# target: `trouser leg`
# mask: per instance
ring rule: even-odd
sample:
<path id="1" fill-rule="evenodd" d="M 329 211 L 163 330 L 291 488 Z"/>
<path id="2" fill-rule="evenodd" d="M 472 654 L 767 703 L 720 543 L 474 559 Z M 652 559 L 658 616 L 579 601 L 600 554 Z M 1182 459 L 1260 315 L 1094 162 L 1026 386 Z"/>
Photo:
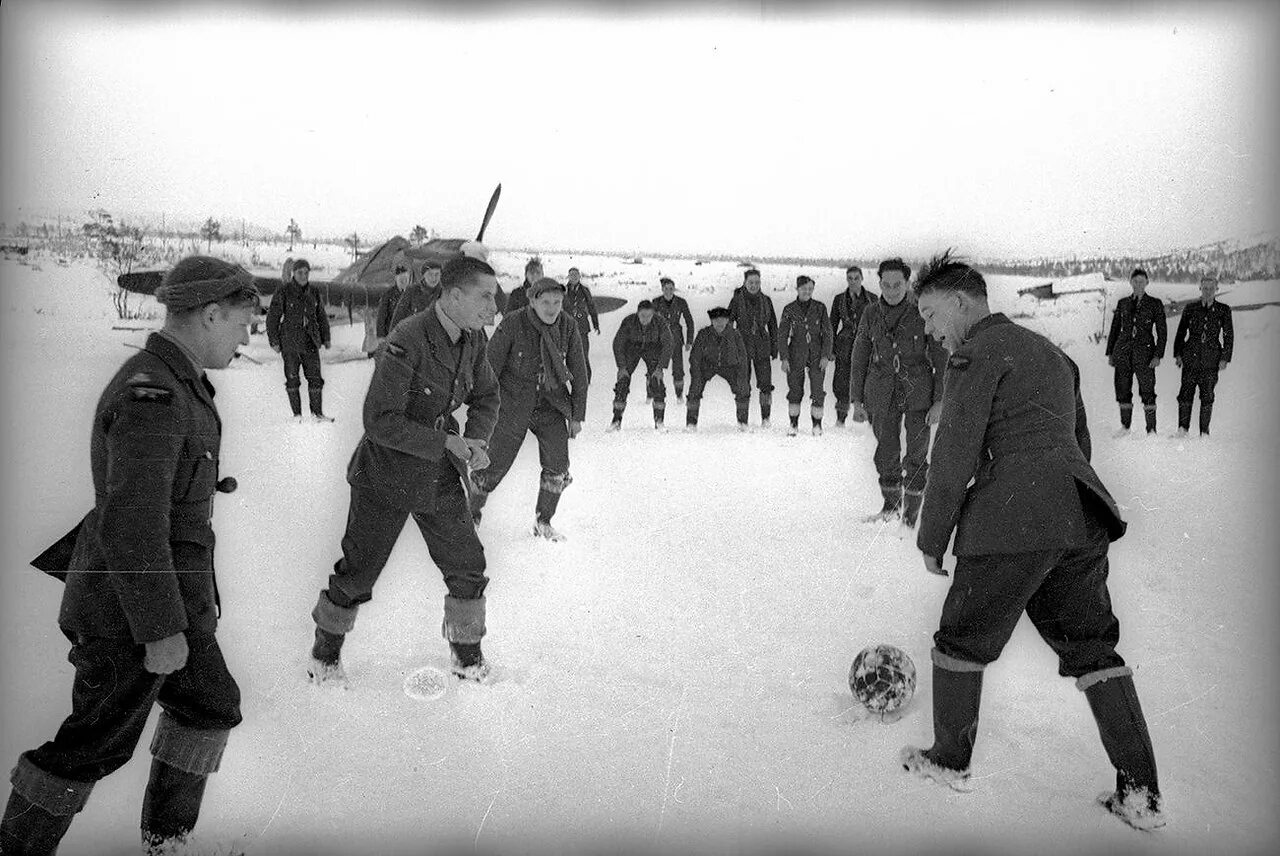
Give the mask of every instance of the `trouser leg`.
<path id="1" fill-rule="evenodd" d="M 307 381 L 310 412 L 314 415 L 323 415 L 323 389 L 324 383 L 321 372 L 321 363 L 318 349 L 310 348 L 301 353 L 301 365 Z"/>
<path id="2" fill-rule="evenodd" d="M 568 426 L 564 416 L 554 408 L 543 406 L 535 410 L 532 428 L 538 440 L 540 461 L 542 469 L 535 511 L 537 520 L 549 523 L 556 510 L 563 491 L 572 481 L 569 471 Z"/>
<path id="3" fill-rule="evenodd" d="M 298 351 L 283 349 L 282 353 L 286 390 L 289 402 L 294 416 L 301 416 L 301 404 L 300 391 L 301 381 L 299 373 L 302 362 L 301 355 Z"/>
<path id="4" fill-rule="evenodd" d="M 1208 435 L 1215 398 L 1215 389 L 1219 376 L 1219 371 L 1216 367 L 1202 371 L 1199 380 L 1200 398 L 1199 421 L 1199 428 L 1202 435 Z"/>
<path id="5" fill-rule="evenodd" d="M 1116 398 L 1119 406 L 1122 427 L 1127 429 L 1131 426 L 1133 406 L 1132 396 L 1133 370 L 1128 358 L 1117 360 L 1114 369 L 1114 382 Z"/>
<path id="6" fill-rule="evenodd" d="M 869 418 L 876 442 L 876 447 L 873 458 L 882 490 L 887 489 L 899 490 L 902 483 L 901 434 L 904 413 L 889 407 L 869 410 Z"/>
<path id="7" fill-rule="evenodd" d="M 1195 369 L 1184 365 L 1181 376 L 1179 391 L 1177 395 L 1179 428 L 1183 430 L 1189 430 L 1197 383 L 1197 373 Z"/>
<path id="8" fill-rule="evenodd" d="M 1143 403 L 1145 426 L 1147 433 L 1156 433 L 1156 406 L 1155 369 L 1150 366 L 1149 361 L 1138 366 L 1134 370 L 1136 375 L 1140 399 Z"/>

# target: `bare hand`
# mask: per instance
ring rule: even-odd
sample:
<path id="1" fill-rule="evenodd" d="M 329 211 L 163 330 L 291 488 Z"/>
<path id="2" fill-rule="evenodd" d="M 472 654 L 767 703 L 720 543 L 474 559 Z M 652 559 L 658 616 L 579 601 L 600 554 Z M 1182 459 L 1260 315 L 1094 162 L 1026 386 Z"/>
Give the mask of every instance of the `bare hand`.
<path id="1" fill-rule="evenodd" d="M 828 360 L 825 358 L 821 358 L 819 361 L 819 366 L 820 372 L 825 372 L 826 368 L 828 364 Z"/>
<path id="2" fill-rule="evenodd" d="M 1183 368 L 1183 361 L 1181 357 L 1177 357 L 1175 360 L 1175 365 L 1179 368 Z"/>
<path id="3" fill-rule="evenodd" d="M 582 422 L 578 420 L 569 420 L 568 433 L 570 439 L 576 438 L 576 437 L 580 432 L 582 428 Z"/>
<path id="4" fill-rule="evenodd" d="M 144 667 L 149 673 L 166 675 L 182 669 L 186 664 L 189 652 L 187 641 L 183 633 L 177 633 L 159 640 L 145 643 Z"/>
<path id="5" fill-rule="evenodd" d="M 1115 359 L 1113 355 L 1108 355 L 1107 359 L 1110 366 L 1115 367 Z"/>
<path id="6" fill-rule="evenodd" d="M 942 401 L 937 401 L 929 409 L 926 415 L 926 423 L 929 425 L 936 425 L 939 423 L 942 410 Z"/>
<path id="7" fill-rule="evenodd" d="M 1154 368 L 1158 367 L 1161 361 L 1161 357 L 1155 357 L 1150 361 L 1149 366 L 1150 368 Z"/>
<path id="8" fill-rule="evenodd" d="M 1225 361 L 1220 361 L 1219 366 L 1219 371 L 1225 370 L 1229 362 L 1224 360 Z"/>
<path id="9" fill-rule="evenodd" d="M 282 349 L 281 346 L 277 345 L 273 345 L 271 349 L 277 353 L 281 353 Z"/>
<path id="10" fill-rule="evenodd" d="M 445 445 L 446 450 L 462 461 L 466 461 L 470 459 L 471 455 L 471 449 L 467 442 L 460 436 L 452 433 L 446 436 Z"/>
<path id="11" fill-rule="evenodd" d="M 692 346 L 691 342 L 684 344 L 684 350 L 687 352 L 691 351 Z"/>
<path id="12" fill-rule="evenodd" d="M 851 417 L 854 422 L 861 423 L 868 421 L 868 415 L 864 403 L 860 402 L 853 402 L 851 408 Z"/>
<path id="13" fill-rule="evenodd" d="M 929 555 L 923 556 L 925 570 L 931 574 L 942 576 L 949 576 L 948 572 L 942 568 L 940 559 Z"/>
<path id="14" fill-rule="evenodd" d="M 488 467 L 491 462 L 486 450 L 485 449 L 473 446 L 471 449 L 471 456 L 467 462 L 471 470 L 482 470 Z"/>
<path id="15" fill-rule="evenodd" d="M 783 374 L 789 374 L 789 361 L 783 360 L 781 363 L 781 370 Z"/>

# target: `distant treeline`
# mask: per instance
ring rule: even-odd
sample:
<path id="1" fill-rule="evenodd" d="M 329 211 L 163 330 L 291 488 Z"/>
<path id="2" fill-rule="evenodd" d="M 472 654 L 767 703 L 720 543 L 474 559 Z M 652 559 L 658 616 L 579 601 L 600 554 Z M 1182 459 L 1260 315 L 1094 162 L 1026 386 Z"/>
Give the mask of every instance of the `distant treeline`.
<path id="1" fill-rule="evenodd" d="M 1012 275 L 1041 276 L 1052 279 L 1084 273 L 1101 272 L 1109 278 L 1126 279 L 1135 267 L 1142 267 L 1152 280 L 1170 282 L 1197 282 L 1204 272 L 1216 273 L 1225 282 L 1280 279 L 1280 241 L 1274 240 L 1249 247 L 1230 249 L 1220 244 L 1153 257 L 1096 257 L 1032 261 L 989 261 L 982 264 L 982 269 L 989 272 Z"/>

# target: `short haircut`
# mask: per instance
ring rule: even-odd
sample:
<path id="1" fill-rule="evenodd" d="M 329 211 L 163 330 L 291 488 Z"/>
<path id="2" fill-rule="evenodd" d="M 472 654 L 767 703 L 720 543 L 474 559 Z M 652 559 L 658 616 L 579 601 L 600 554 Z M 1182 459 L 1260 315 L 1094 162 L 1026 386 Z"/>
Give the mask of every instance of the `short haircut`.
<path id="1" fill-rule="evenodd" d="M 459 256 L 448 261 L 443 267 L 441 277 L 441 290 L 446 291 L 453 289 L 460 289 L 475 282 L 482 276 L 496 276 L 494 269 L 484 261 L 467 256 Z"/>
<path id="2" fill-rule="evenodd" d="M 528 274 L 532 269 L 536 268 L 541 270 L 543 266 L 539 257 L 536 256 L 529 259 L 526 263 L 524 270 L 525 274 Z"/>
<path id="3" fill-rule="evenodd" d="M 427 258 L 422 264 L 422 270 L 424 271 L 433 269 L 438 270 L 442 270 L 442 265 L 439 260 L 432 258 Z"/>
<path id="4" fill-rule="evenodd" d="M 580 272 L 579 268 L 575 267 L 571 267 L 568 269 L 568 273 L 573 273 L 575 272 L 580 273 Z"/>
<path id="5" fill-rule="evenodd" d="M 661 286 L 662 285 L 670 284 L 674 286 L 674 282 L 671 278 L 667 277 L 661 277 L 659 281 Z"/>
<path id="6" fill-rule="evenodd" d="M 903 275 L 904 280 L 910 280 L 912 271 L 910 266 L 905 263 L 901 257 L 894 257 L 882 261 L 878 267 L 877 274 L 882 279 L 886 272 L 898 271 Z"/>
<path id="7" fill-rule="evenodd" d="M 1147 273 L 1144 269 L 1140 267 L 1136 267 L 1132 272 L 1130 276 L 1131 280 L 1140 276 L 1141 277 L 1149 281 L 1149 277 Z"/>
<path id="8" fill-rule="evenodd" d="M 925 265 L 912 289 L 917 297 L 933 291 L 963 292 L 974 296 L 987 297 L 986 282 L 980 273 L 958 257 L 952 256 L 950 247 L 942 253 L 933 257 Z"/>
<path id="9" fill-rule="evenodd" d="M 864 273 L 861 267 L 857 265 L 851 265 L 846 268 L 846 274 L 850 273 L 855 271 L 861 275 Z"/>
<path id="10" fill-rule="evenodd" d="M 1200 276 L 1200 283 L 1209 282 L 1217 283 L 1219 282 L 1218 278 L 1215 274 L 1206 272 Z"/>
<path id="11" fill-rule="evenodd" d="M 654 309 L 653 303 L 648 299 L 643 299 L 638 303 L 637 307 L 637 311 L 650 310 Z"/>
<path id="12" fill-rule="evenodd" d="M 754 268 L 750 268 L 744 272 L 744 282 L 749 278 L 754 275 L 755 277 L 760 278 L 760 271 Z"/>
<path id="13" fill-rule="evenodd" d="M 796 284 L 797 288 L 802 285 L 807 284 L 814 284 L 814 280 L 806 275 L 801 275 L 797 277 Z"/>

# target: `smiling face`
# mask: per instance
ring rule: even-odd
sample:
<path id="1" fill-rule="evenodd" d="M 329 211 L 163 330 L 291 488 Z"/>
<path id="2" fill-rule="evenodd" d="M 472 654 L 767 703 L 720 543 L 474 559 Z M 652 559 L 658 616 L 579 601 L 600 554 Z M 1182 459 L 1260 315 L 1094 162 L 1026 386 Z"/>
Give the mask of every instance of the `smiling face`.
<path id="1" fill-rule="evenodd" d="M 426 268 L 423 272 L 423 282 L 429 288 L 435 289 L 439 287 L 441 278 L 441 269 L 437 268 Z"/>
<path id="2" fill-rule="evenodd" d="M 862 287 L 863 277 L 862 272 L 858 270 L 853 270 L 846 273 L 847 286 L 850 292 L 855 294 L 861 291 Z"/>
<path id="3" fill-rule="evenodd" d="M 188 342 L 205 369 L 225 369 L 234 358 L 238 348 L 249 344 L 249 329 L 259 308 L 254 303 L 223 305 L 212 303 L 200 308 L 196 323 L 190 326 L 191 337 L 183 339 Z"/>
<path id="4" fill-rule="evenodd" d="M 580 282 L 580 271 L 576 268 L 571 268 L 568 272 L 567 276 L 568 284 L 574 286 L 578 285 Z"/>
<path id="5" fill-rule="evenodd" d="M 531 303 L 537 316 L 543 323 L 550 324 L 554 323 L 562 312 L 564 292 L 558 289 L 552 289 L 543 292 L 535 298 Z"/>
<path id="6" fill-rule="evenodd" d="M 394 280 L 396 285 L 403 290 L 407 287 L 411 279 L 411 275 L 409 271 L 405 269 L 400 269 L 394 275 Z"/>
<path id="7" fill-rule="evenodd" d="M 901 271 L 895 270 L 888 270 L 880 277 L 881 293 L 886 303 L 896 306 L 900 303 L 906 294 L 907 280 Z"/>
<path id="8" fill-rule="evenodd" d="M 797 295 L 800 302 L 808 302 L 812 297 L 815 287 L 815 283 L 807 281 L 797 285 Z"/>
<path id="9" fill-rule="evenodd" d="M 669 300 L 673 297 L 675 288 L 674 283 L 670 281 L 665 281 L 661 283 L 661 289 L 663 297 Z"/>
<path id="10" fill-rule="evenodd" d="M 723 334 L 728 325 L 729 321 L 728 317 L 719 316 L 711 320 L 711 324 L 717 334 Z"/>
<path id="11" fill-rule="evenodd" d="M 444 303 L 443 307 L 451 319 L 461 328 L 467 330 L 478 330 L 493 323 L 497 311 L 496 298 L 497 280 L 495 276 L 481 273 L 477 273 L 459 287 L 450 289 L 441 298 Z"/>
<path id="12" fill-rule="evenodd" d="M 748 293 L 755 294 L 759 293 L 761 287 L 761 283 L 759 275 L 750 275 L 745 278 L 745 283 Z"/>
<path id="13" fill-rule="evenodd" d="M 970 325 L 967 319 L 965 301 L 961 292 L 937 289 L 925 292 L 917 298 L 917 308 L 925 324 L 925 332 L 941 344 L 949 351 L 955 351 L 962 343 Z"/>

